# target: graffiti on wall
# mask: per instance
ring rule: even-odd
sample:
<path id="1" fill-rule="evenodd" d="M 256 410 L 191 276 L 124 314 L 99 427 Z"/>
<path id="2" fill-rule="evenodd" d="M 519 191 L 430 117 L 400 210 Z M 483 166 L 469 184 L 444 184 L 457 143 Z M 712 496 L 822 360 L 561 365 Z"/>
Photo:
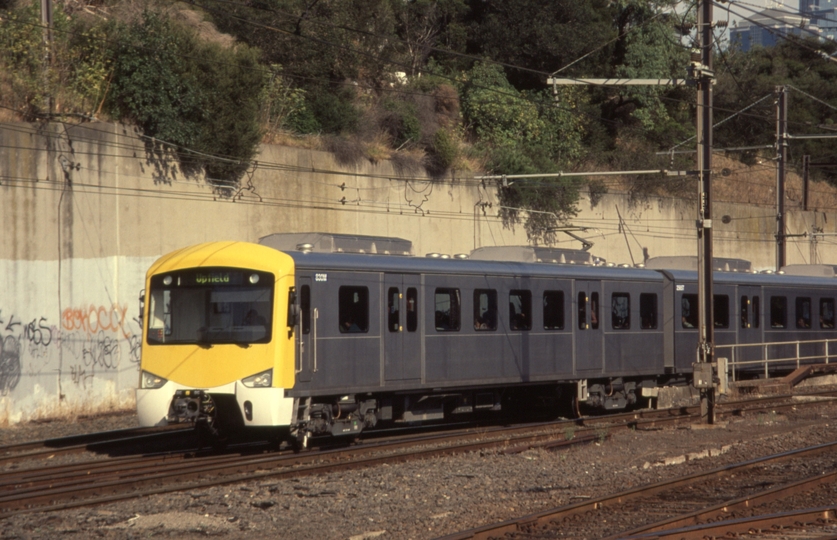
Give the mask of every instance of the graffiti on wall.
<path id="1" fill-rule="evenodd" d="M 60 326 L 53 325 L 45 315 L 26 319 L 14 313 L 8 314 L 0 307 L 0 396 L 9 395 L 19 384 L 23 370 L 34 375 L 57 369 L 60 376 L 69 377 L 72 383 L 86 390 L 96 373 L 115 370 L 126 361 L 135 365 L 139 364 L 141 351 L 140 331 L 133 328 L 142 328 L 138 318 L 128 319 L 127 306 L 118 304 L 108 305 L 91 305 L 84 307 L 66 308 L 61 315 Z M 58 357 L 64 359 L 62 370 Z"/>
<path id="2" fill-rule="evenodd" d="M 0 395 L 6 395 L 17 386 L 20 378 L 20 347 L 19 343 L 13 336 L 7 335 L 2 339 L 2 351 L 0 351 Z"/>
<path id="3" fill-rule="evenodd" d="M 127 357 L 127 361 L 133 364 L 138 364 L 140 360 L 141 342 L 139 335 L 132 330 L 127 314 L 127 306 L 118 304 L 106 305 L 90 305 L 83 307 L 66 308 L 62 314 L 62 347 L 71 357 L 71 377 L 74 384 L 85 386 L 97 371 L 116 370 L 123 362 L 123 358 Z"/>
<path id="4" fill-rule="evenodd" d="M 45 317 L 34 318 L 28 323 L 14 314 L 4 315 L 0 308 L 0 343 L 2 347 L 0 351 L 0 395 L 6 395 L 18 385 L 21 374 L 21 356 L 25 351 L 35 362 L 46 357 L 48 348 L 53 340 L 54 329 L 47 322 Z"/>

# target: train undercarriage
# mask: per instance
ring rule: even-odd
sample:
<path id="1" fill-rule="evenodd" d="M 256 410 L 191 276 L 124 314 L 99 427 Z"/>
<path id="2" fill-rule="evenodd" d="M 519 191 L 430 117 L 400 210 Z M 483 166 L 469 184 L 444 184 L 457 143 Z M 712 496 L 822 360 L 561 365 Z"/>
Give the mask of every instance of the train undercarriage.
<path id="1" fill-rule="evenodd" d="M 331 437 L 357 437 L 362 431 L 378 428 L 440 424 L 462 421 L 526 421 L 551 419 L 562 416 L 568 417 L 648 406 L 659 390 L 658 380 L 613 378 L 606 380 L 582 380 L 570 383 L 497 388 L 487 388 L 431 393 L 399 393 L 304 397 L 296 399 L 290 433 L 291 440 L 299 447 L 304 448 L 312 438 Z M 681 385 L 686 383 L 685 379 L 667 380 L 667 384 Z"/>
<path id="2" fill-rule="evenodd" d="M 662 385 L 685 385 L 686 378 L 674 378 L 662 381 L 655 378 L 643 379 L 613 378 L 605 380 L 580 380 L 571 382 L 503 387 L 461 389 L 420 393 L 412 392 L 367 393 L 338 396 L 312 396 L 295 398 L 290 425 L 281 437 L 298 448 L 306 448 L 313 439 L 340 438 L 354 439 L 367 430 L 463 422 L 486 422 L 547 420 L 559 417 L 569 417 L 649 406 Z M 169 423 L 193 423 L 203 435 L 216 439 L 233 438 L 244 432 L 245 419 L 252 414 L 250 402 L 246 401 L 241 409 L 232 394 L 216 394 L 201 390 L 177 390 L 171 402 L 168 417 Z"/>

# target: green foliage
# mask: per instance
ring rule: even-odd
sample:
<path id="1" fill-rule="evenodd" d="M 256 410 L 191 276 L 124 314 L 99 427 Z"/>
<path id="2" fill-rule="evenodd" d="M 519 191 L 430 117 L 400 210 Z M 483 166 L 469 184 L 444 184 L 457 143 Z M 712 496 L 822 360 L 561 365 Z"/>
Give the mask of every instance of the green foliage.
<path id="1" fill-rule="evenodd" d="M 384 116 L 381 121 L 381 129 L 390 136 L 394 147 L 399 148 L 411 141 L 418 141 L 421 135 L 421 125 L 417 115 L 415 103 L 400 99 L 386 99 L 383 103 L 383 108 L 385 112 Z"/>
<path id="2" fill-rule="evenodd" d="M 20 97 L 20 103 L 16 103 L 17 106 L 23 105 L 38 109 L 44 109 L 45 97 L 43 83 L 45 50 L 43 44 L 43 34 L 38 27 L 39 19 L 38 6 L 34 2 L 28 6 L 10 13 L 4 17 L 0 23 L 0 47 L 3 72 L 10 76 L 8 82 L 13 93 Z"/>
<path id="3" fill-rule="evenodd" d="M 616 35 L 613 25 L 612 0 L 553 0 L 546 2 L 539 0 L 483 0 L 469 2 L 470 11 L 463 22 L 469 29 L 466 49 L 469 53 L 513 66 L 520 66 L 526 69 L 516 70 L 509 67 L 507 76 L 515 87 L 524 90 L 538 90 L 544 87 L 546 73 L 551 73 L 572 63 L 574 72 L 564 72 L 563 75 L 591 76 L 599 72 L 608 49 L 602 47 L 610 42 Z"/>
<path id="4" fill-rule="evenodd" d="M 349 92 L 332 93 L 323 91 L 309 93 L 309 101 L 307 105 L 322 132 L 332 134 L 350 133 L 355 131 L 358 127 L 360 115 Z"/>
<path id="5" fill-rule="evenodd" d="M 469 12 L 465 0 L 390 0 L 396 23 L 395 30 L 399 39 L 396 49 L 398 56 L 403 58 L 404 71 L 413 78 L 426 70 L 427 61 L 434 53 L 433 49 L 454 50 L 464 50 L 466 30 L 462 22 L 463 17 Z M 451 57 L 442 54 L 447 59 Z"/>
<path id="6" fill-rule="evenodd" d="M 305 90 L 292 86 L 286 78 L 282 76 L 283 66 L 272 65 L 269 81 L 264 86 L 263 94 L 260 99 L 263 107 L 263 119 L 268 131 L 277 131 L 287 129 L 293 129 L 299 119 L 306 117 L 313 118 L 305 103 Z M 318 131 L 315 127 L 311 132 Z"/>
<path id="7" fill-rule="evenodd" d="M 569 92 L 557 108 L 551 97 L 543 93 L 528 96 L 515 90 L 506 79 L 501 69 L 493 65 L 478 64 L 462 78 L 462 114 L 481 141 L 490 169 L 496 174 L 535 174 L 539 172 L 556 172 L 581 154 L 582 120 L 574 113 Z M 525 216 L 525 229 L 531 239 L 550 239 L 554 236 L 551 230 L 577 213 L 578 187 L 575 181 L 544 177 L 517 181 L 500 188 L 501 215 L 508 226 L 519 221 Z"/>
<path id="8" fill-rule="evenodd" d="M 747 108 L 746 114 L 738 114 L 721 124 L 716 113 L 715 145 L 724 147 L 771 145 L 775 142 L 775 121 L 776 115 L 774 94 L 777 86 L 788 85 L 792 87 L 789 92 L 788 123 L 799 134 L 823 133 L 818 126 L 830 126 L 837 122 L 837 113 L 832 105 L 837 102 L 837 63 L 824 59 L 816 52 L 820 50 L 833 54 L 837 48 L 834 43 L 810 40 L 801 44 L 793 42 L 781 42 L 772 48 L 756 48 L 746 53 L 734 50 L 726 55 L 719 71 L 714 103 L 717 110 L 739 111 Z M 800 169 L 803 155 L 812 155 L 812 162 L 835 162 L 834 139 L 808 139 L 792 141 L 790 159 Z M 823 178 L 837 185 L 837 172 L 833 169 L 811 167 L 812 177 Z M 741 160 L 752 162 L 758 157 L 754 150 L 739 155 Z M 774 150 L 763 150 L 773 157 Z M 755 102 L 767 96 L 767 98 L 754 106 Z"/>
<path id="9" fill-rule="evenodd" d="M 115 23 L 108 30 L 114 44 L 113 53 L 114 76 L 107 103 L 113 116 L 131 120 L 141 127 L 146 135 L 177 145 L 183 169 L 193 172 L 203 168 L 210 179 L 238 180 L 255 153 L 261 138 L 259 97 L 265 84 L 265 72 L 259 67 L 257 51 L 243 46 L 229 49 L 199 41 L 194 33 L 153 12 L 146 11 L 136 24 Z"/>
<path id="10" fill-rule="evenodd" d="M 671 10 L 675 2 L 664 0 L 621 0 L 613 4 L 620 37 L 613 52 L 614 58 L 612 75 L 621 78 L 684 78 L 690 59 L 688 50 L 675 39 L 675 25 L 679 20 L 663 15 L 662 10 Z M 693 132 L 692 109 L 689 104 L 695 101 L 694 90 L 661 86 L 629 86 L 613 89 L 609 93 L 611 117 L 629 126 L 633 131 L 637 125 L 644 131 L 644 136 L 665 144 L 673 140 L 688 138 Z"/>
<path id="11" fill-rule="evenodd" d="M 68 57 L 69 63 L 73 71 L 71 79 L 72 88 L 79 97 L 84 110 L 94 112 L 105 96 L 112 67 L 112 61 L 106 46 L 106 34 L 102 26 L 92 26 L 85 28 L 79 28 L 77 32 L 70 35 L 72 42 Z"/>
<path id="12" fill-rule="evenodd" d="M 67 93 L 66 85 L 73 83 L 67 80 L 67 72 L 60 69 L 47 69 L 51 63 L 59 68 L 68 65 L 68 59 L 73 53 L 68 50 L 68 43 L 65 36 L 70 26 L 70 20 L 62 11 L 56 10 L 53 22 L 53 34 L 55 39 L 51 50 L 47 48 L 40 17 L 40 3 L 36 0 L 1 14 L 0 19 L 0 83 L 5 82 L 11 90 L 11 95 L 6 98 L 10 106 L 23 112 L 24 116 L 30 120 L 48 113 L 50 98 L 62 101 Z"/>
<path id="13" fill-rule="evenodd" d="M 460 86 L 462 98 L 462 112 L 466 121 L 480 139 L 488 143 L 503 146 L 513 144 L 522 137 L 527 141 L 533 141 L 539 137 L 544 126 L 539 117 L 537 106 L 525 99 L 508 81 L 500 68 L 494 64 L 479 63 L 463 76 Z"/>
<path id="14" fill-rule="evenodd" d="M 395 55 L 394 46 L 395 21 L 391 0 L 326 0 L 318 2 L 307 0 L 272 0 L 268 2 L 242 3 L 219 3 L 214 0 L 196 0 L 196 4 L 202 7 L 213 19 L 218 28 L 262 50 L 267 63 L 293 67 L 294 74 L 307 82 L 309 91 L 327 81 L 363 80 L 382 81 L 390 74 L 389 58 Z"/>
<path id="15" fill-rule="evenodd" d="M 451 168 L 456 162 L 459 156 L 459 146 L 456 138 L 444 129 L 440 129 L 434 134 L 432 149 L 434 155 L 438 157 L 439 166 L 444 169 Z"/>

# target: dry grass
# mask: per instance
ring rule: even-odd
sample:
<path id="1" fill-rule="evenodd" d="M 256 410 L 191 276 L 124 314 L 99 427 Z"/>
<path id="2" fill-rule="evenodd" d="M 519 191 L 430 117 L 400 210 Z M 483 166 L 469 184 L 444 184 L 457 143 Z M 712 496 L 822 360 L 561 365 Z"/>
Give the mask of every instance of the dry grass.
<path id="1" fill-rule="evenodd" d="M 776 207 L 777 168 L 775 160 L 764 159 L 752 167 L 722 155 L 713 155 L 712 199 L 716 202 L 738 203 L 772 207 Z M 607 179 L 608 191 L 612 193 L 630 193 L 634 199 L 658 196 L 695 198 L 697 194 L 697 183 L 692 190 L 689 179 L 683 182 L 688 190 L 675 193 L 666 189 L 674 180 L 654 182 L 643 179 L 638 180 L 620 177 Z M 837 188 L 826 183 L 811 181 L 809 185 L 808 210 L 828 210 L 837 208 Z M 803 181 L 802 176 L 791 170 L 786 170 L 785 181 L 785 206 L 787 210 L 803 209 Z M 590 165 L 589 169 L 594 170 L 595 166 Z"/>

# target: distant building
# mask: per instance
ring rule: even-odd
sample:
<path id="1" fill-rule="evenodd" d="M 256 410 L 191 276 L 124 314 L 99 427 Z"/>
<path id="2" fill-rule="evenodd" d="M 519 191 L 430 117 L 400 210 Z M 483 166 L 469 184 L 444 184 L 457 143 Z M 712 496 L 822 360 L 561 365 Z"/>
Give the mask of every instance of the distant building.
<path id="1" fill-rule="evenodd" d="M 800 0 L 799 11 L 811 20 L 811 24 L 819 29 L 822 38 L 826 39 L 837 40 L 837 0 Z"/>
<path id="2" fill-rule="evenodd" d="M 730 45 L 736 47 L 745 52 L 757 47 L 772 47 L 778 44 L 780 40 L 789 35 L 800 37 L 812 36 L 811 32 L 820 33 L 820 29 L 814 24 L 809 11 L 792 13 L 787 9 L 767 9 L 738 22 L 730 31 Z M 799 0 L 807 7 L 813 5 L 821 5 L 826 3 L 835 4 L 836 0 Z M 833 19 L 836 8 L 829 10 L 823 10 L 817 9 L 817 13 L 828 11 Z M 837 23 L 836 19 L 831 23 Z"/>

